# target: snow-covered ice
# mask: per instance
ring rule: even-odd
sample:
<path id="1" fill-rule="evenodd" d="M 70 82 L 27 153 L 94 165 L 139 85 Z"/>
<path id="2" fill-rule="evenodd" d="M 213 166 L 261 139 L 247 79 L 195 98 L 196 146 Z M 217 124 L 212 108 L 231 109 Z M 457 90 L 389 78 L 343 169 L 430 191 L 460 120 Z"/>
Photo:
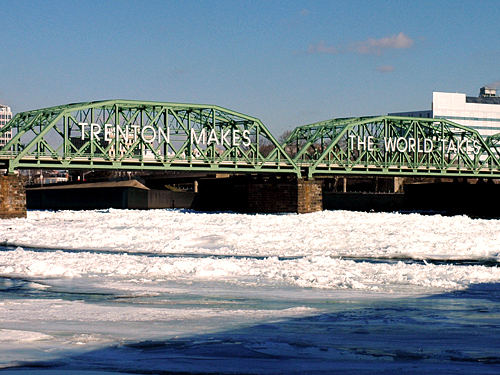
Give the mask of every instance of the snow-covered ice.
<path id="1" fill-rule="evenodd" d="M 290 373 L 426 373 L 500 373 L 500 244 L 500 220 L 473 219 L 463 216 L 445 217 L 438 215 L 328 211 L 306 214 L 249 215 L 230 213 L 204 213 L 181 210 L 157 210 L 143 211 L 110 209 L 94 211 L 29 211 L 27 219 L 0 220 L 0 367 L 5 372 L 82 371 L 135 373 L 154 372 L 275 374 Z"/>

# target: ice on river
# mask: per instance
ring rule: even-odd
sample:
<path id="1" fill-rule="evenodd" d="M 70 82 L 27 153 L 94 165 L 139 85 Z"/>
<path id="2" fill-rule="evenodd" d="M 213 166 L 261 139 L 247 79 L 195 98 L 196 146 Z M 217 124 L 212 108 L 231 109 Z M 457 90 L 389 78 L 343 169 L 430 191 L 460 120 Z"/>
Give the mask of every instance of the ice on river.
<path id="1" fill-rule="evenodd" d="M 231 213 L 206 213 L 178 210 L 109 210 L 89 211 L 29 211 L 27 219 L 0 220 L 0 368 L 10 371 L 70 371 L 243 373 L 250 374 L 285 373 L 409 373 L 500 373 L 500 269 L 500 220 L 473 219 L 463 216 L 448 217 L 413 214 L 326 211 L 309 214 L 248 215 Z"/>
<path id="2" fill-rule="evenodd" d="M 228 213 L 205 213 L 171 210 L 133 211 L 111 209 L 102 211 L 31 211 L 27 220 L 6 220 L 0 223 L 0 242 L 20 246 L 63 249 L 96 249 L 126 252 L 139 252 L 188 254 L 215 254 L 245 256 L 340 256 L 397 258 L 446 259 L 498 258 L 500 254 L 498 244 L 500 237 L 500 220 L 476 220 L 463 216 L 448 217 L 390 213 L 367 213 L 340 211 L 326 211 L 303 215 L 292 214 L 276 215 L 247 215 Z"/>

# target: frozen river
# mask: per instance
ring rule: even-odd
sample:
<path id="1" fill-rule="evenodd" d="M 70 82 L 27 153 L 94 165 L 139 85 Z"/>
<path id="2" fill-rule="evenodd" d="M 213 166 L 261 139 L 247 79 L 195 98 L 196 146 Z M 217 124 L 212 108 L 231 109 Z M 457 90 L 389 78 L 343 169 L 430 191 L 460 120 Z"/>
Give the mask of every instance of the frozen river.
<path id="1" fill-rule="evenodd" d="M 4 374 L 103 373 L 314 374 L 500 374 L 500 221 L 412 214 L 327 211 L 310 214 L 254 215 L 166 210 L 103 210 L 99 211 L 29 211 L 27 219 L 0 220 L 0 369 Z"/>

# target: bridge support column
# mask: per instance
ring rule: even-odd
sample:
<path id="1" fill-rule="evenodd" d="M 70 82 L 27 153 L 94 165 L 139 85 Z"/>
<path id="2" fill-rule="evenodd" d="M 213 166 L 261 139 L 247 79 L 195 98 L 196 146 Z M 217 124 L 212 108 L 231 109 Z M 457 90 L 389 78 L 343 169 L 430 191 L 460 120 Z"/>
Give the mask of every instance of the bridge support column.
<path id="1" fill-rule="evenodd" d="M 280 179 L 267 182 L 248 183 L 248 212 L 264 212 L 273 213 L 286 212 L 309 213 L 323 210 L 322 199 L 322 182 L 312 179 L 304 179 L 301 178 L 292 180 Z"/>
<path id="2" fill-rule="evenodd" d="M 15 218 L 24 218 L 27 216 L 26 195 L 24 181 L 19 175 L 9 174 L 10 175 L 0 176 L 0 219 Z"/>
<path id="3" fill-rule="evenodd" d="M 292 177 L 285 177 L 273 178 L 265 177 L 253 178 L 240 176 L 242 177 L 211 179 L 200 179 L 198 209 L 211 211 L 228 210 L 239 212 L 266 213 L 277 213 L 286 212 L 307 213 L 321 211 L 323 207 L 322 182 L 312 179 L 304 179 Z"/>
<path id="4" fill-rule="evenodd" d="M 307 213 L 319 211 L 323 210 L 322 193 L 322 183 L 313 179 L 306 180 L 302 179 L 297 179 L 297 213 Z"/>
<path id="5" fill-rule="evenodd" d="M 393 180 L 393 190 L 392 190 L 394 193 L 399 192 L 400 189 L 402 184 L 403 184 L 403 178 L 401 177 L 394 177 Z"/>

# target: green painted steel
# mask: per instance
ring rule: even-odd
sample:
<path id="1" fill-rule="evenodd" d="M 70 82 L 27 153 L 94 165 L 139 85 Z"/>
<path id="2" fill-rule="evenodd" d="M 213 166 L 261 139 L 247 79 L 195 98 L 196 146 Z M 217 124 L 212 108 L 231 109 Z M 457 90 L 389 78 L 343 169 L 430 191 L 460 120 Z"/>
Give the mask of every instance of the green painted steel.
<path id="1" fill-rule="evenodd" d="M 347 175 L 421 176 L 426 177 L 468 177 L 472 178 L 483 177 L 500 178 L 500 155 L 496 146 L 496 137 L 485 140 L 474 130 L 444 119 L 403 117 L 393 116 L 380 116 L 374 117 L 337 119 L 315 123 L 296 128 L 284 142 L 283 147 L 301 168 L 303 174 L 308 176 Z"/>
<path id="2" fill-rule="evenodd" d="M 1 130 L 0 134 L 13 130 L 13 137 L 0 151 L 0 169 L 14 170 L 27 168 L 196 171 L 233 173 L 282 173 L 308 177 L 335 175 L 363 175 L 492 178 L 500 178 L 500 134 L 484 139 L 474 130 L 444 119 L 387 116 L 335 119 L 297 127 L 281 146 L 259 119 L 216 106 L 154 102 L 110 100 L 66 105 L 19 113 Z"/>
<path id="3" fill-rule="evenodd" d="M 13 138 L 0 151 L 0 160 L 9 172 L 24 168 L 141 170 L 198 171 L 216 172 L 269 173 L 299 173 L 298 167 L 282 148 L 272 135 L 258 119 L 216 106 L 153 102 L 110 100 L 65 105 L 20 113 L 15 116 L 0 132 L 13 131 Z"/>

